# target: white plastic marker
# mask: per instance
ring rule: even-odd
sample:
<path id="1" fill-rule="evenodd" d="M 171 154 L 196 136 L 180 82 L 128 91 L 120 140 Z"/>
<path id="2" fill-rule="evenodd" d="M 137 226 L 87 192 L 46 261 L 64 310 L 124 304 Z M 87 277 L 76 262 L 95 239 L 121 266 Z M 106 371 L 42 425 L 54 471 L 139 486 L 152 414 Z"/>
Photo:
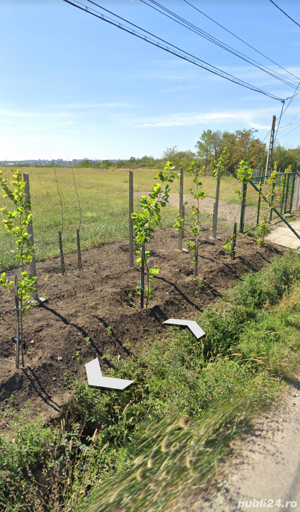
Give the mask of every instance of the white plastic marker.
<path id="1" fill-rule="evenodd" d="M 118 389 L 123 390 L 135 381 L 113 378 L 103 377 L 102 374 L 98 358 L 97 358 L 85 364 L 88 383 L 89 386 L 98 387 L 102 387 L 114 389 Z"/>
<path id="2" fill-rule="evenodd" d="M 192 321 L 176 319 L 167 319 L 169 320 L 162 322 L 165 324 L 176 325 L 183 326 L 187 326 L 195 336 L 198 339 L 204 335 L 205 335 L 205 333 L 197 323 L 196 321 Z"/>

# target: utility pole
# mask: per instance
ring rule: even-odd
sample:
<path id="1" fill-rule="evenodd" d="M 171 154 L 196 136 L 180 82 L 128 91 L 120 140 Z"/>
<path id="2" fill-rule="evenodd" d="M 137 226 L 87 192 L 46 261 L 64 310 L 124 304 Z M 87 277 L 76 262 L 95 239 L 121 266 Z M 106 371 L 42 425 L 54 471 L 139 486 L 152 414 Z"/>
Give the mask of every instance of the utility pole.
<path id="1" fill-rule="evenodd" d="M 265 177 L 271 174 L 272 166 L 273 149 L 274 145 L 275 126 L 276 120 L 276 116 L 273 116 L 272 121 L 270 136 L 269 146 L 268 150 L 266 167 L 265 172 Z"/>

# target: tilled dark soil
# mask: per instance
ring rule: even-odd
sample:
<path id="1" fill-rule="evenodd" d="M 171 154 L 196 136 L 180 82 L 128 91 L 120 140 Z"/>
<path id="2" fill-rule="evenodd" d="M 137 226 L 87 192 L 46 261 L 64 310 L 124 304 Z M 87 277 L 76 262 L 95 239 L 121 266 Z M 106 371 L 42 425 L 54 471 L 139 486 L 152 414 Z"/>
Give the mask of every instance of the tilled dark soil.
<path id="1" fill-rule="evenodd" d="M 140 281 L 140 271 L 128 267 L 128 242 L 117 242 L 101 246 L 83 253 L 83 271 L 76 269 L 76 254 L 66 255 L 67 274 L 61 276 L 59 259 L 54 259 L 37 263 L 39 296 L 47 299 L 43 305 L 32 309 L 32 315 L 25 318 L 25 335 L 26 351 L 24 368 L 15 369 L 15 318 L 13 296 L 4 289 L 0 291 L 0 413 L 10 407 L 19 412 L 28 403 L 27 418 L 36 417 L 39 413 L 45 420 L 60 414 L 62 406 L 70 399 L 76 380 L 86 380 L 84 364 L 94 358 L 106 355 L 127 357 L 134 353 L 136 357 L 145 346 L 166 329 L 161 323 L 168 318 L 194 319 L 196 313 L 208 307 L 230 287 L 234 286 L 244 273 L 259 270 L 272 260 L 275 255 L 282 255 L 284 250 L 270 243 L 261 249 L 254 240 L 242 235 L 238 236 L 236 260 L 232 260 L 223 247 L 231 232 L 226 227 L 219 230 L 219 239 L 212 240 L 210 229 L 205 227 L 200 238 L 198 273 L 202 286 L 193 279 L 193 264 L 188 254 L 177 250 L 178 236 L 175 230 L 171 228 L 156 232 L 154 241 L 150 244 L 151 256 L 151 266 L 156 264 L 161 270 L 154 284 L 154 299 L 150 301 L 147 309 L 141 310 L 136 289 Z M 105 358 L 102 363 L 104 374 L 110 364 Z M 1 423 L 3 429 L 7 423 L 3 416 Z M 13 278 L 15 272 L 10 272 L 9 277 Z M 122 346 L 130 341 L 130 347 Z"/>

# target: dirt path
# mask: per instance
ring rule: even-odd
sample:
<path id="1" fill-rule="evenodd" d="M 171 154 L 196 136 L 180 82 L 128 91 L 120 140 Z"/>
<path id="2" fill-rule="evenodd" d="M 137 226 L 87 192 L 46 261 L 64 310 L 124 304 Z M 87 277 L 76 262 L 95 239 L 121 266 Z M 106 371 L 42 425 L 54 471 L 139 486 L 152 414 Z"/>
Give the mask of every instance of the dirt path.
<path id="1" fill-rule="evenodd" d="M 239 223 L 241 208 L 240 203 L 235 203 L 229 204 L 223 201 L 220 201 L 218 211 L 218 221 L 225 221 L 231 224 L 231 225 L 235 222 Z M 215 199 L 213 198 L 206 197 L 200 201 L 200 207 L 201 213 L 208 214 L 212 214 L 213 212 Z M 252 207 L 247 207 L 245 211 L 245 222 L 256 219 L 256 208 Z M 178 203 L 179 199 L 178 193 L 170 193 L 169 198 L 169 202 L 170 206 L 178 207 Z M 196 200 L 192 196 L 191 194 L 184 194 L 183 199 L 187 204 L 190 207 L 197 204 Z M 142 192 L 137 193 L 136 197 L 140 197 L 142 195 L 148 195 L 150 192 Z"/>
<path id="2" fill-rule="evenodd" d="M 242 440 L 237 440 L 234 444 L 236 455 L 219 470 L 219 480 L 213 491 L 205 495 L 191 507 L 185 508 L 183 512 L 205 512 L 209 511 L 220 512 L 230 512 L 252 510 L 261 511 L 270 509 L 277 510 L 281 509 L 285 511 L 300 511 L 300 381 L 298 378 L 290 387 L 283 397 L 283 401 L 280 407 L 275 407 L 255 420 L 253 432 Z"/>

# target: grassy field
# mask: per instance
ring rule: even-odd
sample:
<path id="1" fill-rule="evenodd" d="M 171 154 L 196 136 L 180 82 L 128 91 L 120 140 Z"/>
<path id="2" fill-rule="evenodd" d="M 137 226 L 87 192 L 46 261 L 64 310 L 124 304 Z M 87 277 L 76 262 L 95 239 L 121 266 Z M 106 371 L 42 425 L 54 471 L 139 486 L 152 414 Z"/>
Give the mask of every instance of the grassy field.
<path id="1" fill-rule="evenodd" d="M 65 253 L 76 251 L 76 229 L 80 227 L 82 249 L 86 249 L 100 244 L 128 238 L 128 197 L 129 179 L 128 170 L 117 170 L 75 169 L 73 174 L 72 168 L 25 168 L 24 172 L 29 173 L 32 205 L 34 233 L 37 259 L 43 259 L 59 255 L 58 240 L 58 231 L 62 229 L 64 249 Z M 138 198 L 141 192 L 147 192 L 152 188 L 157 170 L 139 169 L 134 172 L 134 208 L 138 209 Z M 0 269 L 7 269 L 16 266 L 13 242 L 0 223 Z M 239 203 L 238 197 L 234 192 L 238 185 L 237 181 L 230 177 L 223 177 L 221 185 L 220 199 L 228 204 Z M 203 181 L 203 189 L 209 198 L 215 198 L 216 179 L 211 176 L 204 176 Z M 169 206 L 163 212 L 162 227 L 173 225 L 176 220 L 177 208 Z M 184 192 L 188 194 L 192 183 L 190 176 L 185 176 Z M 171 185 L 171 192 L 179 194 L 179 179 Z M 254 191 L 247 196 L 249 205 L 258 200 Z M 187 222 L 191 221 L 191 213 L 187 208 L 186 213 Z M 0 192 L 0 207 L 5 203 Z M 5 170 L 5 176 L 9 176 L 11 170 Z"/>

